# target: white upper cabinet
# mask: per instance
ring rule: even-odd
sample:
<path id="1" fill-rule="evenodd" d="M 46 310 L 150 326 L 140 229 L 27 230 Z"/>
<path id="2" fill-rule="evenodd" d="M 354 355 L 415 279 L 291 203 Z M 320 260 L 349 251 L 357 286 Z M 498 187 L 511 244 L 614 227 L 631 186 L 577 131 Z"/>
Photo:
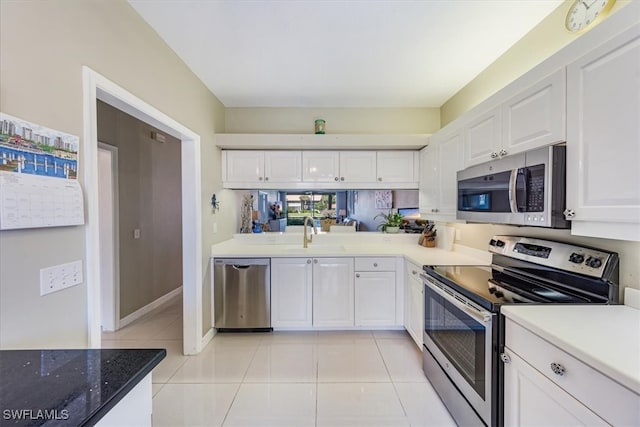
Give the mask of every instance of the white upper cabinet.
<path id="1" fill-rule="evenodd" d="M 264 151 L 225 151 L 223 154 L 223 171 L 227 172 L 223 176 L 224 180 L 231 182 L 246 182 L 255 183 L 262 182 L 264 178 Z M 226 165 L 226 170 L 224 168 Z"/>
<path id="2" fill-rule="evenodd" d="M 295 183 L 300 182 L 302 177 L 301 164 L 302 159 L 300 151 L 269 151 L 239 150 L 237 151 L 223 151 L 223 181 L 228 188 L 267 188 L 272 184 L 277 187 L 282 184 Z"/>
<path id="3" fill-rule="evenodd" d="M 340 155 L 340 181 L 347 183 L 370 183 L 376 181 L 376 152 L 372 151 L 344 151 L 339 153 Z"/>
<path id="4" fill-rule="evenodd" d="M 464 168 L 525 151 L 565 141 L 566 133 L 565 127 L 566 89 L 565 68 L 563 67 L 532 85 L 519 91 L 508 100 L 470 119 L 464 126 Z"/>
<path id="5" fill-rule="evenodd" d="M 416 159 L 419 155 L 414 151 L 381 151 L 377 153 L 377 181 L 380 183 L 409 183 L 418 181 L 417 164 Z"/>
<path id="6" fill-rule="evenodd" d="M 419 188 L 420 206 L 420 211 L 423 216 L 431 220 L 446 221 L 455 220 L 457 204 L 457 171 L 462 169 L 463 162 L 462 151 L 462 134 L 460 130 L 451 129 L 446 132 L 433 136 L 430 145 L 421 151 L 420 180 Z"/>
<path id="7" fill-rule="evenodd" d="M 464 131 L 464 163 L 465 167 L 489 161 L 500 156 L 502 150 L 501 108 L 497 107 L 479 115 L 466 124 Z"/>
<path id="8" fill-rule="evenodd" d="M 566 137 L 566 89 L 565 68 L 563 67 L 556 72 L 513 97 L 502 104 L 503 130 L 502 143 L 504 152 L 508 154 L 514 154 L 528 150 L 565 141 Z"/>
<path id="9" fill-rule="evenodd" d="M 567 211 L 572 222 L 572 234 L 640 241 L 640 24 L 635 26 L 598 47 L 568 66 L 567 75 Z"/>
<path id="10" fill-rule="evenodd" d="M 340 157 L 338 152 L 334 151 L 305 151 L 302 153 L 303 173 L 303 182 L 317 182 L 321 183 L 338 182 L 340 178 Z"/>
<path id="11" fill-rule="evenodd" d="M 300 151 L 265 151 L 264 181 L 287 183 L 300 182 L 302 179 L 302 155 Z"/>

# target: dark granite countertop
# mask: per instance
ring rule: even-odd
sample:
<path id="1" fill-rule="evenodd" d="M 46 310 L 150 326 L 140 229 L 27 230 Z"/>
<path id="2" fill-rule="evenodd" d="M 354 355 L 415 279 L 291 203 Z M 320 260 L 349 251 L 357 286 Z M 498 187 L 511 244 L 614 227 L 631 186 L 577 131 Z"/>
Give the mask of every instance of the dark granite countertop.
<path id="1" fill-rule="evenodd" d="M 166 349 L 76 349 L 72 350 L 0 350 L 0 426 L 17 426 L 86 426 L 94 425 L 166 357 Z"/>

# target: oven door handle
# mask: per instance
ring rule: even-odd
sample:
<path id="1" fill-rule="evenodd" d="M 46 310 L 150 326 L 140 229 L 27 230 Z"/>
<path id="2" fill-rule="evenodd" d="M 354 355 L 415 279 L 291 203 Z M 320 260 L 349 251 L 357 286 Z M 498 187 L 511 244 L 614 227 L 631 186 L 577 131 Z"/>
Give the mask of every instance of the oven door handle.
<path id="1" fill-rule="evenodd" d="M 424 282 L 431 290 L 439 295 L 444 298 L 453 305 L 463 311 L 470 316 L 476 320 L 480 322 L 486 323 L 492 321 L 492 314 L 487 311 L 480 311 L 458 300 L 454 297 L 448 294 L 443 290 L 437 287 L 434 283 L 434 279 L 424 274 L 420 274 Z"/>

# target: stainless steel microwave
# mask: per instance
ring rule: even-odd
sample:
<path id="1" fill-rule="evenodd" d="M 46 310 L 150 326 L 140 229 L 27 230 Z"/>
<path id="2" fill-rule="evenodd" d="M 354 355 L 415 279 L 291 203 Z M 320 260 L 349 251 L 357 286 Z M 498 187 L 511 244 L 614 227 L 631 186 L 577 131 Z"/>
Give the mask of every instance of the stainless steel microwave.
<path id="1" fill-rule="evenodd" d="M 468 168 L 457 173 L 457 219 L 475 222 L 556 228 L 570 228 L 570 222 L 565 219 L 564 214 L 566 199 L 566 145 L 556 145 L 521 153 Z"/>

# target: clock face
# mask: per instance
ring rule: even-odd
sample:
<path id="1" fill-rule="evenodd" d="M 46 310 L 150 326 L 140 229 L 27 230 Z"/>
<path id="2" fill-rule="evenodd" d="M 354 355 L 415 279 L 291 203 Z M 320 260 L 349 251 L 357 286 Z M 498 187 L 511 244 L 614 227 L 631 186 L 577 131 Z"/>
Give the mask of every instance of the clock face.
<path id="1" fill-rule="evenodd" d="M 568 30 L 572 32 L 578 32 L 584 29 L 593 23 L 609 11 L 615 2 L 615 0 L 576 0 L 570 8 L 566 16 L 565 25 Z"/>

